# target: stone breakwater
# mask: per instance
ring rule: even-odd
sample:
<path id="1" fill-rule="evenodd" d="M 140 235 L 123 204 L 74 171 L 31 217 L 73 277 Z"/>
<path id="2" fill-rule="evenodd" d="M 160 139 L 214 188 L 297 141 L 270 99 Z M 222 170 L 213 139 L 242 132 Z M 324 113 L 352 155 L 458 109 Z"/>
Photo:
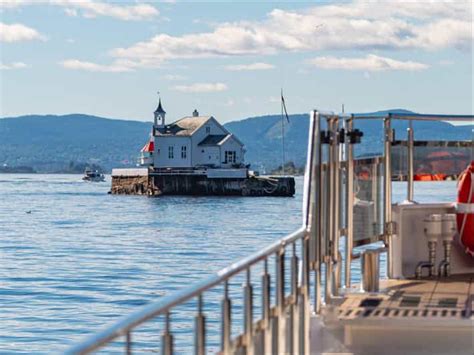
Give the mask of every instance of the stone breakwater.
<path id="1" fill-rule="evenodd" d="M 153 174 L 155 173 L 133 172 L 143 169 L 131 169 L 128 172 L 112 174 L 112 184 L 110 194 L 145 195 L 152 196 L 171 195 L 244 196 L 293 196 L 295 193 L 295 181 L 293 177 L 271 176 L 252 176 L 244 178 L 209 178 L 205 175 Z"/>

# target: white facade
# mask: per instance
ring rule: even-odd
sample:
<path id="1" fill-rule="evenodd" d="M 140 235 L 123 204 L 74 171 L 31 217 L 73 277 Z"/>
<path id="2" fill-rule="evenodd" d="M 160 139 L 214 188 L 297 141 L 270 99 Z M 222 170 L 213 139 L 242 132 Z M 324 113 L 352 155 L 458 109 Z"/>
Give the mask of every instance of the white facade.
<path id="1" fill-rule="evenodd" d="M 175 122 L 168 125 L 154 125 L 154 139 L 153 166 L 156 168 L 195 168 L 199 167 L 214 168 L 238 168 L 243 166 L 244 160 L 244 146 L 238 139 L 224 128 L 215 118 L 195 115 L 189 117 L 185 117 Z"/>
<path id="2" fill-rule="evenodd" d="M 162 136 L 158 138 L 155 138 L 154 165 L 156 167 L 191 167 L 191 137 L 171 136 Z"/>

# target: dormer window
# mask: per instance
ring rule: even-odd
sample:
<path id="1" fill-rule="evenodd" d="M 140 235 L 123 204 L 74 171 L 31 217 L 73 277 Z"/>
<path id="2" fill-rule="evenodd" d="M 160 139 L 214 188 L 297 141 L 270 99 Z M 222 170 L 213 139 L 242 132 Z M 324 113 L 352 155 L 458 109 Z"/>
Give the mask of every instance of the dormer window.
<path id="1" fill-rule="evenodd" d="M 210 128 L 209 126 L 206 126 L 206 134 L 210 134 L 211 129 Z"/>

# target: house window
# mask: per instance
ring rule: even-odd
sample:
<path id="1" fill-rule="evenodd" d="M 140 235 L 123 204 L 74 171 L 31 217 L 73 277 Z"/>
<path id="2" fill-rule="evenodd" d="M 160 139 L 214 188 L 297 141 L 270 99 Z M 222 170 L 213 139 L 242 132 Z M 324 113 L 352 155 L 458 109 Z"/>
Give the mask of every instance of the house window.
<path id="1" fill-rule="evenodd" d="M 206 126 L 206 134 L 210 134 L 211 129 L 210 128 L 209 126 Z"/>
<path id="2" fill-rule="evenodd" d="M 157 149 L 157 154 L 159 157 L 160 153 L 160 149 Z"/>
<path id="3" fill-rule="evenodd" d="M 173 146 L 169 146 L 168 149 L 168 155 L 169 159 L 174 159 L 174 148 Z"/>
<path id="4" fill-rule="evenodd" d="M 181 157 L 182 159 L 186 159 L 187 157 L 187 148 L 186 146 L 182 146 L 181 149 Z"/>
<path id="5" fill-rule="evenodd" d="M 235 163 L 236 161 L 236 152 L 234 151 L 225 151 L 225 159 L 224 163 Z"/>

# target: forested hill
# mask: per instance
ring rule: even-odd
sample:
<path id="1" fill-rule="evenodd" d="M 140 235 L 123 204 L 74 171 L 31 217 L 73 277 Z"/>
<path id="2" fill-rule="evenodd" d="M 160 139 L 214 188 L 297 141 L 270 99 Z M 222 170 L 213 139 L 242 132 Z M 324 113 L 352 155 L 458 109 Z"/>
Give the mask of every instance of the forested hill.
<path id="1" fill-rule="evenodd" d="M 83 163 L 98 164 L 108 171 L 113 167 L 131 166 L 135 164 L 139 151 L 148 139 L 152 122 L 125 121 L 78 114 L 60 116 L 46 115 L 47 116 L 34 115 L 0 119 L 0 165 L 15 166 L 29 166 L 40 172 L 64 171 L 72 162 L 76 164 Z M 265 168 L 269 170 L 281 164 L 282 148 L 282 121 L 280 115 L 270 115 L 249 118 L 228 123 L 224 126 L 239 138 L 246 146 L 246 161 L 252 164 L 255 169 Z M 289 122 L 284 121 L 286 161 L 294 161 L 297 166 L 302 166 L 305 161 L 309 121 L 307 113 L 289 116 Z M 414 126 L 416 139 L 441 139 L 472 140 L 472 127 L 461 127 L 442 122 L 415 122 Z M 358 155 L 382 152 L 382 137 L 381 122 L 364 120 L 357 125 L 365 134 L 360 145 L 355 149 Z M 406 121 L 396 121 L 393 125 L 398 137 L 405 137 L 407 125 Z"/>
<path id="2" fill-rule="evenodd" d="M 149 137 L 151 123 L 110 119 L 80 114 L 69 114 L 71 115 L 58 116 L 48 115 L 44 116 L 34 115 L 0 119 L 0 164 L 32 166 L 35 170 L 49 172 L 61 170 L 72 162 L 80 162 L 95 163 L 108 170 L 115 166 L 129 166 L 135 164 L 138 153 Z"/>

